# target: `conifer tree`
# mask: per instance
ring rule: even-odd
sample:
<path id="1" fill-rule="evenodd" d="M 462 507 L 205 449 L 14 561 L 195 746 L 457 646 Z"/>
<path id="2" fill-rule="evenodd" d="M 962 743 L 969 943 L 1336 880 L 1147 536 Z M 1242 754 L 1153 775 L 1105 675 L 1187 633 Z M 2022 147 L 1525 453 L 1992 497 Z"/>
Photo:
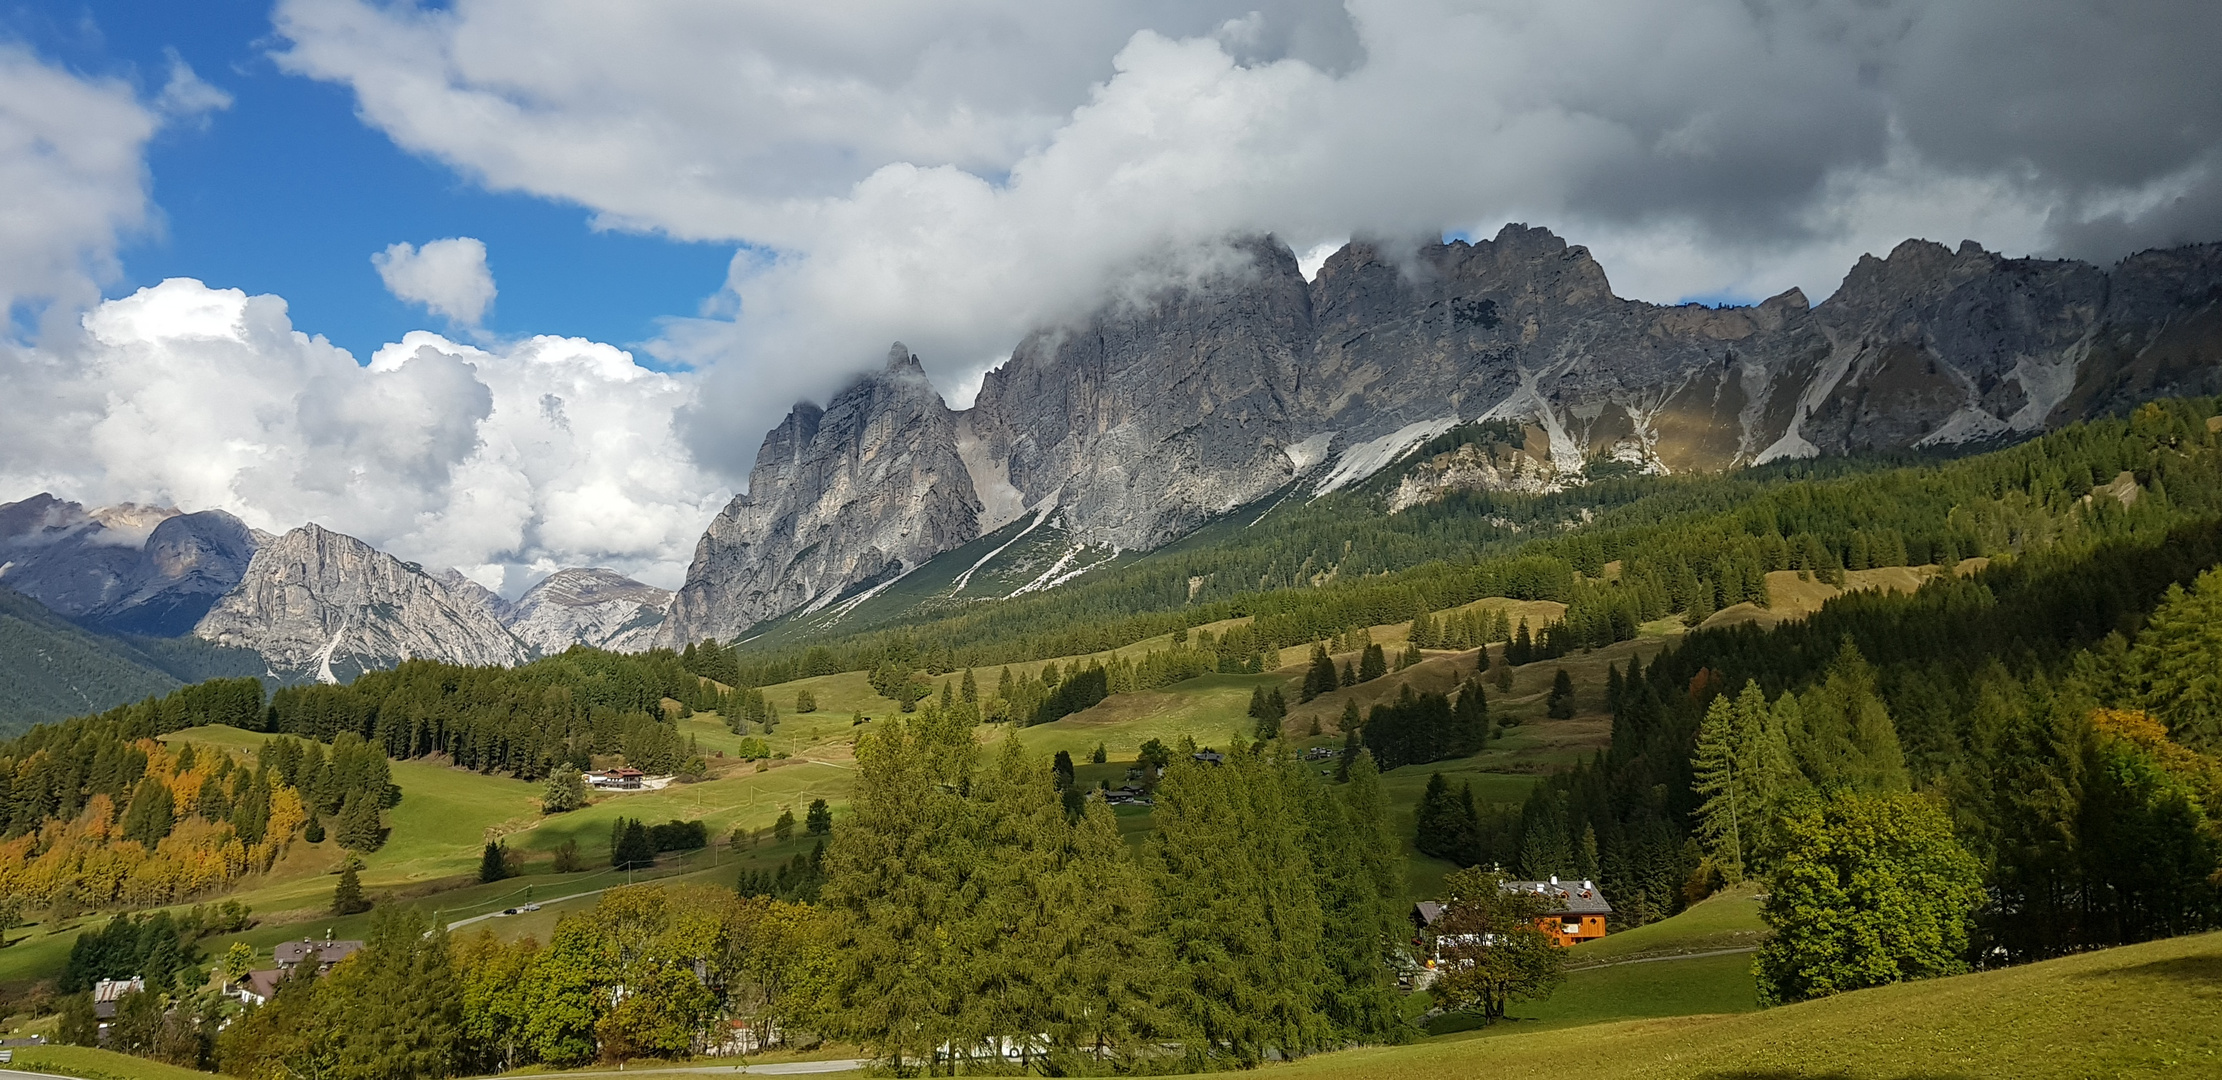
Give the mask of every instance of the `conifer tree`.
<path id="1" fill-rule="evenodd" d="M 899 718 L 859 738 L 856 750 L 858 775 L 850 819 L 827 854 L 821 900 L 833 920 L 828 942 L 835 962 L 823 994 L 827 1033 L 865 1045 L 900 1069 L 918 1068 L 941 1046 L 959 1044 L 965 1033 L 952 1008 L 967 975 L 963 954 L 945 928 L 963 925 L 974 907 L 964 888 L 977 866 L 960 790 L 970 787 L 970 753 L 957 751 L 922 715 L 916 719 Z"/>
<path id="2" fill-rule="evenodd" d="M 1221 768 L 1176 760 L 1159 790 L 1147 855 L 1157 886 L 1172 1000 L 1197 1029 L 1191 1056 L 1224 1054 L 1239 1064 L 1255 1064 L 1274 1051 L 1293 1057 L 1324 1044 L 1332 1028 L 1319 1008 L 1319 990 L 1325 975 L 1320 904 L 1304 839 L 1304 812 L 1291 804 L 1282 760 L 1272 755 L 1232 754 Z"/>
<path id="3" fill-rule="evenodd" d="M 1340 680 L 1334 664 L 1324 644 L 1315 644 L 1300 695 L 1300 702 L 1308 702 L 1321 694 L 1331 692 L 1340 686 Z"/>
<path id="4" fill-rule="evenodd" d="M 498 841 L 488 841 L 484 847 L 478 875 L 480 883 L 489 883 L 499 881 L 511 876 L 508 864 L 506 847 Z"/>
<path id="5" fill-rule="evenodd" d="M 1379 644 L 1368 644 L 1362 653 L 1357 678 L 1359 682 L 1369 682 L 1388 674 L 1385 653 Z"/>
<path id="6" fill-rule="evenodd" d="M 1553 719 L 1570 719 L 1574 714 L 1574 688 L 1569 674 L 1565 668 L 1558 668 L 1555 674 L 1552 687 L 1547 700 L 1547 714 Z"/>
<path id="7" fill-rule="evenodd" d="M 384 839 L 376 803 L 370 796 L 359 792 L 350 792 L 345 798 L 334 826 L 335 839 L 343 847 L 355 852 L 369 852 L 381 846 Z"/>
<path id="8" fill-rule="evenodd" d="M 336 885 L 331 908 L 334 915 L 350 915 L 369 910 L 372 906 L 363 893 L 357 869 L 357 860 L 350 855 L 343 861 L 339 879 Z"/>
<path id="9" fill-rule="evenodd" d="M 1697 832 L 1707 851 L 1730 884 L 1743 879 L 1747 853 L 1744 822 L 1758 823 L 1764 810 L 1752 797 L 1746 767 L 1766 706 L 1756 683 L 1749 683 L 1733 702 L 1725 693 L 1713 700 L 1699 728 L 1693 761 L 1694 791 L 1705 799 L 1696 812 Z"/>

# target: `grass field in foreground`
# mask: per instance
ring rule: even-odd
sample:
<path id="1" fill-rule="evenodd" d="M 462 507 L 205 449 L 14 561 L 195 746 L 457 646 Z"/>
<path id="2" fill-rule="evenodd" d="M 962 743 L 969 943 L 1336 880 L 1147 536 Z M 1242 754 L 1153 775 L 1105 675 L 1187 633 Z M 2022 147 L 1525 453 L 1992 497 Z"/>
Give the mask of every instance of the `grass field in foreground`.
<path id="1" fill-rule="evenodd" d="M 1269 1080 L 1467 1080 L 1476 1076 L 1643 1080 L 1686 1077 L 1725 1080 L 2005 1077 L 2033 1078 L 2222 1076 L 2222 932 L 2082 954 L 2017 968 L 1890 986 L 1741 1015 L 1629 1021 L 1545 1030 L 1498 1029 L 1432 1039 L 1420 1044 L 1329 1053 L 1259 1070 Z M 1695 960 L 1636 965 L 1611 970 L 1672 969 Z"/>
<path id="2" fill-rule="evenodd" d="M 1509 1021 L 1490 1030 L 1504 1034 L 1610 1021 L 1752 1011 L 1758 1007 L 1751 951 L 1719 952 L 1727 949 L 1748 950 L 1760 943 L 1768 932 L 1759 915 L 1758 889 L 1749 883 L 1711 897 L 1668 919 L 1577 946 L 1568 951 L 1568 979 L 1547 1000 L 1516 1002 L 1508 1010 Z M 1437 1035 L 1472 1030 L 1478 1026 L 1468 1017 L 1446 1015 L 1429 1026 Z"/>
<path id="3" fill-rule="evenodd" d="M 205 1080 L 213 1074 L 105 1050 L 71 1046 L 44 1046 L 17 1049 L 9 1068 L 19 1071 L 85 1078 L 85 1080 Z"/>

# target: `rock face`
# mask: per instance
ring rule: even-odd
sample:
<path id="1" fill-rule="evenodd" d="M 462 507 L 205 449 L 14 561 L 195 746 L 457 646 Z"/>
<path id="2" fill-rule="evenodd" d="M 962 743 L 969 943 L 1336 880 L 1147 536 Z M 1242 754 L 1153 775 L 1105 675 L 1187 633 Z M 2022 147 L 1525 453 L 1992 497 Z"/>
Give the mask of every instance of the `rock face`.
<path id="1" fill-rule="evenodd" d="M 977 537 L 982 506 L 958 449 L 957 417 L 932 388 L 916 358 L 898 342 L 883 369 L 836 395 L 824 410 L 801 404 L 765 439 L 751 475 L 749 492 L 734 499 L 709 525 L 657 641 L 669 644 L 729 635 L 766 618 L 831 602 L 851 587 L 887 584 L 930 558 Z"/>
<path id="2" fill-rule="evenodd" d="M 1485 456 L 1431 461 L 1389 500 L 1405 506 L 1453 490 L 1562 484 L 1602 458 L 1662 473 L 1730 468 L 1782 458 L 2014 438 L 2160 396 L 2222 391 L 2222 243 L 2140 253 L 2109 269 L 1908 240 L 1884 258 L 1865 257 L 1818 308 L 1795 289 L 1751 307 L 1662 306 L 1618 298 L 1591 254 L 1543 230 L 1510 224 L 1493 239 L 1394 250 L 1353 242 L 1305 282 L 1288 250 L 1267 239 L 1234 244 L 1216 270 L 1140 297 L 1121 296 L 1081 323 L 1031 333 L 961 415 L 944 408 L 902 349 L 887 371 L 836 398 L 823 414 L 805 404 L 767 437 L 750 484 L 705 535 L 660 642 L 731 636 L 761 620 L 849 597 L 933 556 L 1051 505 L 1075 541 L 1112 548 L 1151 548 L 1293 482 L 1321 492 L 1356 483 L 1459 424 L 1504 420 L 1525 431 L 1517 475 Z"/>
<path id="3" fill-rule="evenodd" d="M 238 584 L 258 544 L 265 539 L 225 511 L 182 514 L 174 509 L 127 504 L 94 510 L 44 494 L 0 508 L 0 580 L 58 613 L 105 631 L 171 638 L 187 633 L 216 599 Z"/>
<path id="4" fill-rule="evenodd" d="M 273 538 L 251 529 L 228 512 L 215 510 L 171 516 L 155 527 L 142 549 L 125 593 L 88 613 L 86 621 L 105 630 L 157 637 L 175 637 L 187 634 L 217 601 L 241 582 L 257 548 Z"/>
<path id="5" fill-rule="evenodd" d="M 529 659 L 532 651 L 470 596 L 462 595 L 445 582 L 353 538 L 310 524 L 296 529 L 257 549 L 240 584 L 216 603 L 195 627 L 194 634 L 217 644 L 258 650 L 278 675 L 344 681 L 365 670 L 390 667 L 404 659 L 421 658 L 473 665 L 512 665 Z"/>
<path id="6" fill-rule="evenodd" d="M 1165 293 L 1144 303 L 1117 302 L 1082 328 L 1037 331 L 1020 344 L 1007 364 L 987 375 L 967 422 L 980 447 L 967 460 L 1015 488 L 1023 508 L 1057 503 L 1076 539 L 1132 550 L 1154 547 L 1288 483 L 1297 472 L 1289 393 L 1312 339 L 1311 301 L 1292 254 L 1277 245 L 1258 240 L 1235 249 L 1243 260 L 1191 288 Z M 1010 518 L 982 522 L 991 530 Z"/>
<path id="7" fill-rule="evenodd" d="M 173 509 L 143 507 L 131 504 L 92 510 L 43 492 L 25 500 L 0 506 L 0 582 L 67 617 L 81 617 L 130 591 L 141 549 L 157 525 L 178 512 Z"/>
<path id="8" fill-rule="evenodd" d="M 547 656 L 562 652 L 577 643 L 614 651 L 640 651 L 650 647 L 673 596 L 670 592 L 637 582 L 608 569 L 564 569 L 530 588 L 511 608 L 512 616 L 504 621 L 520 640 Z"/>

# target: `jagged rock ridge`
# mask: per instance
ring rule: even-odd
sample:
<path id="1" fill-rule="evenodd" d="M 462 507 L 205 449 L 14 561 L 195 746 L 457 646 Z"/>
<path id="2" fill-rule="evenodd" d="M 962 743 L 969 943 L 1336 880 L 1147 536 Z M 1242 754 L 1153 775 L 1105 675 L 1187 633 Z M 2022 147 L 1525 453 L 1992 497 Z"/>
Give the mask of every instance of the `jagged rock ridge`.
<path id="1" fill-rule="evenodd" d="M 557 654 L 577 643 L 614 651 L 641 651 L 649 648 L 673 594 L 627 578 L 610 569 L 564 569 L 541 581 L 519 598 L 503 621 L 520 640 L 544 654 Z"/>
<path id="2" fill-rule="evenodd" d="M 345 681 L 365 670 L 388 667 L 405 658 L 424 658 L 471 665 L 513 665 L 530 659 L 533 651 L 506 628 L 474 597 L 459 593 L 446 582 L 354 538 L 309 523 L 257 549 L 240 584 L 216 603 L 194 628 L 195 635 L 221 645 L 251 648 L 262 654 L 276 675 Z"/>
<path id="3" fill-rule="evenodd" d="M 2140 253 L 2109 269 L 1908 240 L 1884 258 L 1865 257 L 1817 308 L 1795 289 L 1751 307 L 1661 306 L 1617 297 L 1590 252 L 1541 229 L 1510 224 L 1493 239 L 1392 251 L 1362 242 L 1345 246 L 1306 283 L 1286 248 L 1265 239 L 1235 244 L 1233 266 L 1138 300 L 1115 299 L 1082 323 L 1032 333 L 985 382 L 972 410 L 952 414 L 914 373 L 908 354 L 819 411 L 804 404 L 767 437 L 749 487 L 707 532 L 659 640 L 669 644 L 736 633 L 766 618 L 843 601 L 976 536 L 1051 505 L 1076 543 L 1150 548 L 1298 479 L 1321 491 L 1355 483 L 1459 423 L 1500 419 L 1524 426 L 1533 467 L 1509 478 L 1482 460 L 1444 462 L 1398 500 L 1464 487 L 1561 481 L 1603 457 L 1658 471 L 1718 470 L 1780 458 L 2016 437 L 2155 397 L 2222 390 L 2222 244 Z"/>
<path id="4" fill-rule="evenodd" d="M 882 370 L 853 384 L 822 409 L 801 404 L 764 441 L 751 474 L 750 493 L 738 496 L 711 522 L 696 551 L 687 582 L 673 598 L 660 643 L 723 636 L 772 616 L 827 603 L 855 585 L 886 585 L 927 560 L 979 536 L 982 506 L 958 448 L 956 415 L 930 385 L 916 357 L 898 342 Z"/>

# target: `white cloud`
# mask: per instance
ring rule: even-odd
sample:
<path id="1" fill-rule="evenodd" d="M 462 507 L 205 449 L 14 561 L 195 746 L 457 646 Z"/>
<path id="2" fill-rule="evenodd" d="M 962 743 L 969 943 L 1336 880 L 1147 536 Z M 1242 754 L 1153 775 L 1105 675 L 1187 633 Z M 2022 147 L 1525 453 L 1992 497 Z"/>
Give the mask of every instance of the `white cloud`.
<path id="1" fill-rule="evenodd" d="M 1447 228 L 1490 233 L 1508 219 L 1548 225 L 1595 250 L 1624 294 L 1671 302 L 1690 295 L 1760 297 L 1792 285 L 1825 297 L 1860 252 L 1885 251 L 1910 234 L 2107 258 L 2143 244 L 2222 233 L 2222 70 L 2203 55 L 2222 23 L 2211 3 L 2098 10 L 2074 0 L 1885 0 L 1855 6 L 1716 0 L 1666 6 L 1637 0 L 1357 0 L 1335 3 L 1044 4 L 990 0 L 934 5 L 668 2 L 614 21 L 586 8 L 492 0 L 432 9 L 348 0 L 282 0 L 275 17 L 290 70 L 351 86 L 368 123 L 488 185 L 585 205 L 608 224 L 745 243 L 716 316 L 676 323 L 659 349 L 713 366 L 697 443 L 731 472 L 747 467 L 758 434 L 798 394 L 822 394 L 897 338 L 912 344 L 946 387 L 967 387 L 1028 328 L 1093 302 L 1116 276 L 1239 231 L 1272 231 L 1301 252 L 1351 235 L 1422 237 Z"/>
<path id="2" fill-rule="evenodd" d="M 166 83 L 154 101 L 155 108 L 172 119 L 194 122 L 205 128 L 209 113 L 230 108 L 234 99 L 229 93 L 202 80 L 174 49 L 168 49 L 169 73 Z"/>
<path id="3" fill-rule="evenodd" d="M 279 531 L 313 520 L 435 568 L 453 565 L 512 593 L 561 565 L 607 565 L 669 587 L 678 583 L 700 530 L 728 494 L 694 466 L 672 427 L 672 416 L 692 395 L 690 380 L 641 368 L 622 350 L 583 340 L 541 337 L 486 350 L 418 331 L 361 366 L 345 351 L 293 329 L 283 299 L 175 279 L 93 308 L 80 335 L 62 344 L 0 351 L 0 421 L 12 436 L 0 444 L 0 501 L 45 489 L 90 502 L 165 501 L 188 509 L 225 508 L 258 527 Z"/>
<path id="4" fill-rule="evenodd" d="M 420 249 L 407 242 L 396 243 L 370 257 L 388 291 L 403 301 L 419 304 L 459 325 L 475 327 L 482 323 L 486 309 L 496 297 L 496 287 L 487 263 L 486 246 L 476 238 L 460 237 L 428 241 Z"/>
<path id="5" fill-rule="evenodd" d="M 36 315 L 50 303 L 61 325 L 97 296 L 100 284 L 118 276 L 116 252 L 122 239 L 146 227 L 150 221 L 142 149 L 160 125 L 155 116 L 139 104 L 129 86 L 113 80 L 83 79 L 43 62 L 19 46 L 0 42 L 0 193 L 0 311 L 0 316 Z"/>

